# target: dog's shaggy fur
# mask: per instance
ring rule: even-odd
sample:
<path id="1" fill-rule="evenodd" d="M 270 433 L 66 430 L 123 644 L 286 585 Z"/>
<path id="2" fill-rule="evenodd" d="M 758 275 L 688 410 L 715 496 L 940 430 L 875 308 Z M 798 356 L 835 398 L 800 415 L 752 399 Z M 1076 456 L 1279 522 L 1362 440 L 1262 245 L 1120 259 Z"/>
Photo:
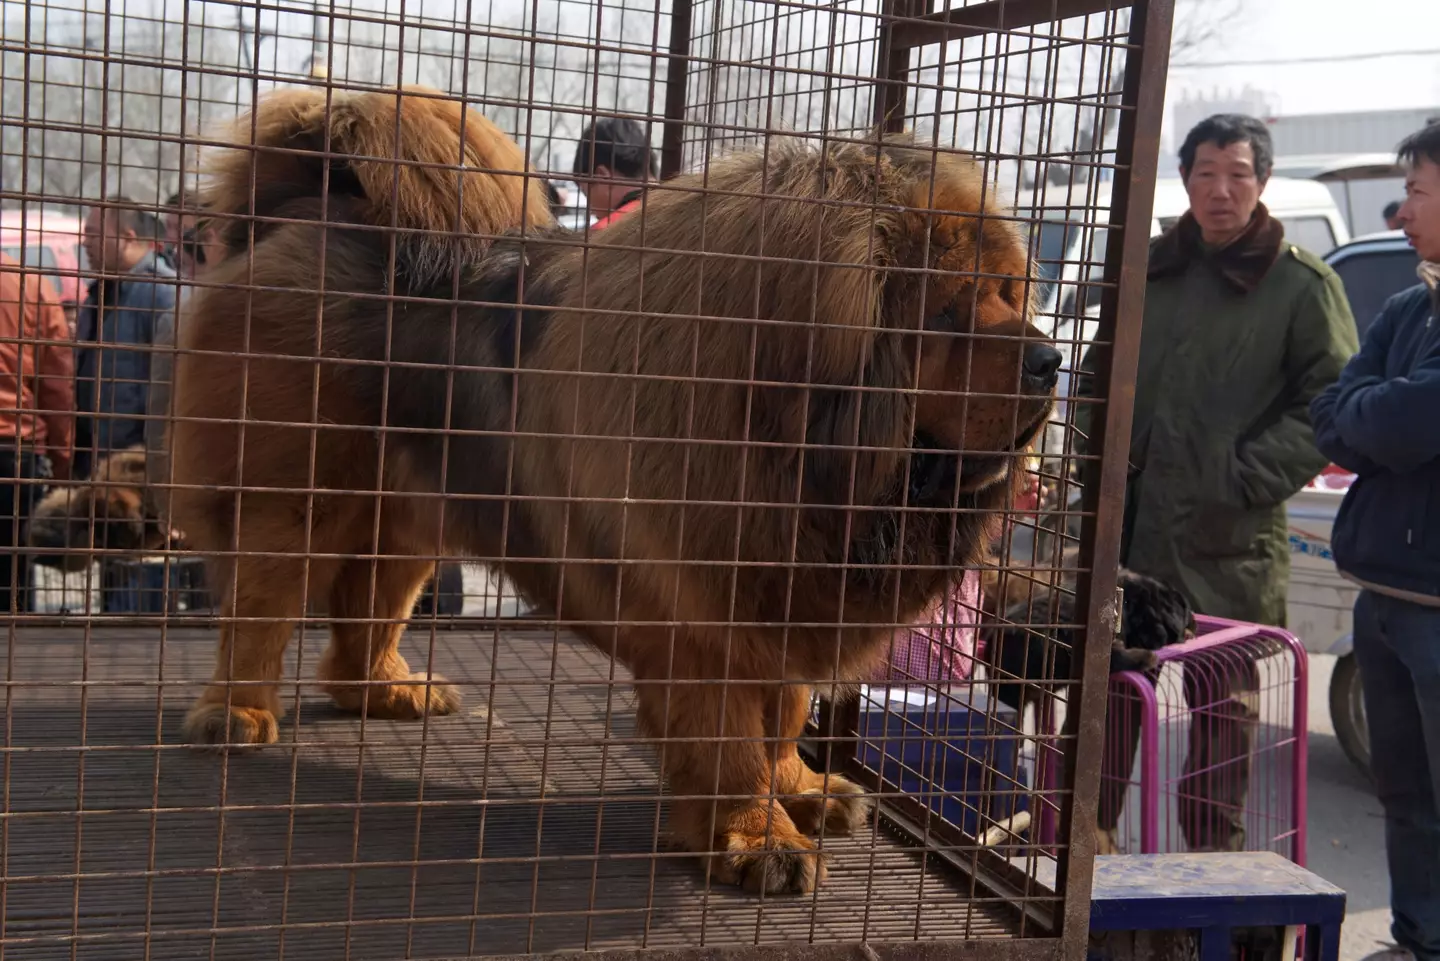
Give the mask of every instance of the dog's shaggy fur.
<path id="1" fill-rule="evenodd" d="M 38 502 L 27 524 L 26 543 L 36 563 L 70 572 L 86 569 L 95 559 L 91 551 L 98 549 L 138 552 L 162 551 L 168 544 L 168 534 L 146 484 L 146 452 L 141 444 L 99 458 L 84 483 L 57 485 Z"/>
<path id="2" fill-rule="evenodd" d="M 244 322 L 231 291 L 197 290 L 182 327 L 174 435 L 176 521 L 213 561 L 226 615 L 215 678 L 184 726 L 193 741 L 259 743 L 276 740 L 281 659 L 307 588 L 335 620 L 319 675 L 339 705 L 395 719 L 456 710 L 459 694 L 441 679 L 414 673 L 398 651 L 401 626 L 439 553 L 497 559 L 530 602 L 564 620 L 633 673 L 641 733 L 661 740 L 673 835 L 725 881 L 764 891 L 811 891 L 825 876 L 811 833 L 855 830 L 868 813 L 858 785 L 810 770 L 796 751 L 817 680 L 863 678 L 884 655 L 893 625 L 913 618 L 982 552 L 992 520 L 1011 495 L 1013 453 L 1031 443 L 1051 410 L 1055 353 L 1028 322 L 1026 243 L 969 160 L 901 146 L 771 144 L 767 152 L 738 154 L 650 194 L 645 208 L 578 245 L 573 234 L 534 232 L 481 249 L 446 238 L 358 229 L 391 216 L 403 226 L 444 221 L 455 193 L 443 176 L 410 183 L 405 207 L 384 209 L 371 185 L 408 172 L 370 178 L 335 160 L 325 194 L 320 160 L 293 159 L 257 192 L 257 213 L 331 221 L 258 227 L 250 257 L 238 244 L 207 280 L 254 285 Z M 335 152 L 377 154 L 396 116 L 392 94 L 385 112 L 330 129 L 353 131 Z M 250 167 L 235 159 L 222 168 L 210 205 L 243 221 Z M 399 124 L 453 139 L 453 115 L 427 99 L 403 99 Z M 520 222 L 518 185 L 477 204 L 495 222 Z M 303 142 L 271 100 L 258 106 L 270 143 Z M 357 118 L 376 100 L 341 104 Z"/>

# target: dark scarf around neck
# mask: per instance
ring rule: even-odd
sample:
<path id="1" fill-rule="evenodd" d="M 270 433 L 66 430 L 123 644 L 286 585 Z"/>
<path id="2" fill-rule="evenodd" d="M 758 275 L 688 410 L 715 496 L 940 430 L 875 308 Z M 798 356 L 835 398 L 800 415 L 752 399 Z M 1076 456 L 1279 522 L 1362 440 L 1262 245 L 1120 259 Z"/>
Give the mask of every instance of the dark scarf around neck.
<path id="1" fill-rule="evenodd" d="M 1250 223 L 1240 235 L 1221 248 L 1207 252 L 1203 242 L 1199 225 L 1189 210 L 1174 225 L 1160 236 L 1151 248 L 1147 274 L 1151 280 L 1181 273 L 1196 260 L 1208 260 L 1223 279 L 1239 293 L 1248 294 L 1254 290 L 1277 260 L 1283 246 L 1284 232 L 1283 224 L 1270 216 L 1263 203 L 1258 205 Z"/>

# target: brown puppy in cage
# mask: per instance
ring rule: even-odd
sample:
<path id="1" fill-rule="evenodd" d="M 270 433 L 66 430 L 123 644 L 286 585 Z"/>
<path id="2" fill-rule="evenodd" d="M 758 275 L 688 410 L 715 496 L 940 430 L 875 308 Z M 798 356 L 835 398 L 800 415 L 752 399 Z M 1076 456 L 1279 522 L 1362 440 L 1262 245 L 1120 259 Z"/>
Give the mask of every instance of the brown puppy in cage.
<path id="1" fill-rule="evenodd" d="M 146 451 L 139 445 L 111 453 L 98 460 L 85 483 L 57 485 L 36 506 L 27 525 L 26 545 L 34 554 L 35 563 L 69 572 L 84 570 L 95 560 L 92 549 L 144 552 L 164 550 L 170 539 L 146 485 Z"/>
<path id="2" fill-rule="evenodd" d="M 453 220 L 453 191 L 437 177 L 398 212 L 343 161 L 288 160 L 286 188 L 255 191 L 282 200 L 260 213 L 330 220 L 257 229 L 250 257 L 237 242 L 213 279 L 251 285 L 248 326 L 235 318 L 235 295 L 197 292 L 182 332 L 177 381 L 174 447 L 177 519 L 203 550 L 240 552 L 216 563 L 227 616 L 215 678 L 185 721 L 192 740 L 258 743 L 276 740 L 281 658 L 307 595 L 339 617 L 318 673 L 339 704 L 394 718 L 454 710 L 459 697 L 443 680 L 413 673 L 397 650 L 403 623 L 438 553 L 498 560 L 532 605 L 552 612 L 632 672 L 642 735 L 657 740 L 670 795 L 670 833 L 725 881 L 772 892 L 813 890 L 826 873 L 811 834 L 849 832 L 864 825 L 868 806 L 858 785 L 811 770 L 797 752 L 814 685 L 860 681 L 883 659 L 895 624 L 909 622 L 981 554 L 1013 492 L 1014 461 L 1048 418 L 1060 356 L 1029 323 L 1026 243 L 971 160 L 896 143 L 814 145 L 779 140 L 653 190 L 644 209 L 589 240 L 558 231 L 506 240 L 485 251 L 447 238 L 361 229 L 398 215 L 402 227 Z M 235 150 L 211 202 L 242 219 L 251 161 Z"/>

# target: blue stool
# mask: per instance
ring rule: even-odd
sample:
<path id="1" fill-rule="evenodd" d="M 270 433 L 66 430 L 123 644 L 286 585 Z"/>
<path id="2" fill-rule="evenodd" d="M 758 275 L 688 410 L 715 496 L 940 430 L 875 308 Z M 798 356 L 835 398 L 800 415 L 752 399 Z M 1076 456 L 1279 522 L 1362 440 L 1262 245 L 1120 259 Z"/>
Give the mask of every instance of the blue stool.
<path id="1" fill-rule="evenodd" d="M 1249 927 L 1303 928 L 1306 961 L 1337 961 L 1346 893 L 1281 856 L 1271 852 L 1222 853 L 1099 856 L 1095 859 L 1090 928 L 1092 932 L 1197 930 L 1199 961 L 1229 961 L 1232 929 Z"/>

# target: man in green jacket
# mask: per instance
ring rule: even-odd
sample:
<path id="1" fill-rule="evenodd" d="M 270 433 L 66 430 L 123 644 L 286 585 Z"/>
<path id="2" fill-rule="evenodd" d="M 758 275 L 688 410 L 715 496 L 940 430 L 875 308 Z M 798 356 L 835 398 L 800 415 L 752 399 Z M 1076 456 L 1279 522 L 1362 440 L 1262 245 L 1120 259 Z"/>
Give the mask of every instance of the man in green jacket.
<path id="1" fill-rule="evenodd" d="M 1191 209 L 1150 246 L 1120 561 L 1132 570 L 1163 580 L 1183 592 L 1201 614 L 1284 627 L 1290 551 L 1285 503 L 1324 468 L 1328 460 L 1316 450 L 1308 403 L 1337 378 L 1359 343 L 1341 280 L 1319 257 L 1285 240 L 1283 227 L 1260 201 L 1274 158 L 1265 124 L 1244 115 L 1216 115 L 1191 129 L 1180 150 L 1181 171 Z M 1192 706 L 1205 709 L 1205 723 L 1192 724 L 1191 746 L 1181 824 L 1192 848 L 1234 848 L 1243 844 L 1243 808 L 1258 681 L 1249 663 L 1202 684 L 1196 671 L 1186 671 L 1185 694 Z M 1094 348 L 1083 359 L 1076 393 L 1093 396 Z M 1080 430 L 1102 413 L 1087 403 L 1076 416 Z"/>

